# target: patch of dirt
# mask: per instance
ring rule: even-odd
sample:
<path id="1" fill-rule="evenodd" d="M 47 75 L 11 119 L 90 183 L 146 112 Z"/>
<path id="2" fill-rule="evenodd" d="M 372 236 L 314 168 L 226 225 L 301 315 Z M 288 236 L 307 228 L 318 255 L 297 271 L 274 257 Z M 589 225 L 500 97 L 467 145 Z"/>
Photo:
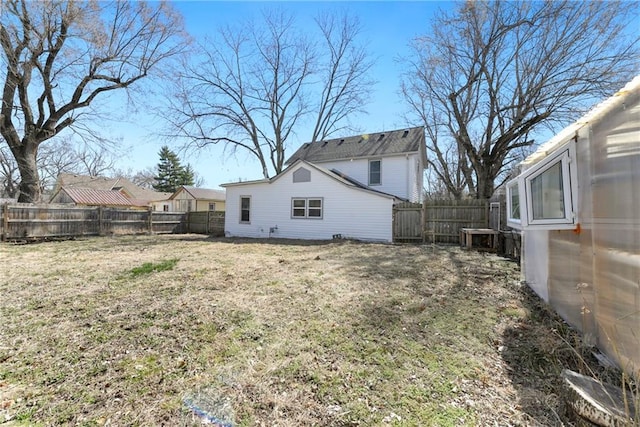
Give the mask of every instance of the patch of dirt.
<path id="1" fill-rule="evenodd" d="M 115 425 L 199 425 L 205 420 L 242 426 L 495 425 L 505 426 L 572 425 L 561 399 L 560 372 L 563 367 L 582 372 L 599 367 L 576 335 L 521 283 L 518 265 L 492 254 L 445 247 L 329 242 L 213 239 L 195 235 L 91 238 L 31 245 L 0 245 L 0 296 L 0 416 L 14 422 L 51 424 Z M 168 265 L 166 270 L 140 268 L 145 265 Z"/>

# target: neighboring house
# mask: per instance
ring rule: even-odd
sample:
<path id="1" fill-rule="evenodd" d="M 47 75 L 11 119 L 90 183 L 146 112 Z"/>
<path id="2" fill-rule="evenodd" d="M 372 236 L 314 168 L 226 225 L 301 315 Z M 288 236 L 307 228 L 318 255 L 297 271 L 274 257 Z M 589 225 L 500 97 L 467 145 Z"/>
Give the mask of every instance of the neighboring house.
<path id="1" fill-rule="evenodd" d="M 61 187 L 52 197 L 49 203 L 73 204 L 80 206 L 124 207 L 129 208 L 148 209 L 148 202 L 129 198 L 117 190 L 99 190 L 86 188 L 66 187 Z"/>
<path id="2" fill-rule="evenodd" d="M 58 176 L 54 189 L 52 199 L 60 192 L 61 188 L 74 188 L 89 189 L 107 191 L 118 191 L 126 197 L 135 201 L 131 206 L 136 207 L 142 202 L 156 210 L 166 210 L 164 206 L 169 204 L 167 200 L 171 197 L 172 193 L 164 193 L 141 187 L 135 184 L 129 180 L 121 177 L 115 178 L 97 177 L 93 176 L 62 173 Z"/>
<path id="3" fill-rule="evenodd" d="M 281 173 L 271 179 L 223 184 L 226 191 L 225 231 L 228 236 L 312 239 L 352 238 L 362 240 L 392 242 L 393 208 L 394 203 L 408 200 L 417 202 L 421 200 L 424 166 L 426 162 L 424 132 L 422 127 L 303 144 L 286 162 L 289 166 Z"/>
<path id="4" fill-rule="evenodd" d="M 305 160 L 329 170 L 336 170 L 348 177 L 366 185 L 372 189 L 395 195 L 399 198 L 414 202 L 422 202 L 424 170 L 426 166 L 426 150 L 423 126 L 405 129 L 354 136 L 304 144 L 285 162 L 288 166 L 299 160 Z"/>
<path id="5" fill-rule="evenodd" d="M 340 174 L 302 160 L 298 160 L 279 175 L 271 179 L 224 184 L 227 196 L 225 222 L 225 233 L 229 236 L 254 237 L 272 237 L 298 239 L 331 239 L 336 237 L 388 242 L 392 241 L 392 209 L 396 197 L 373 190 L 346 178 Z"/>
<path id="6" fill-rule="evenodd" d="M 177 212 L 204 211 L 225 211 L 225 192 L 218 190 L 193 187 L 194 186 L 180 186 L 169 199 L 173 204 L 173 210 Z"/>
<path id="7" fill-rule="evenodd" d="M 583 332 L 586 344 L 595 344 L 627 371 L 637 373 L 640 369 L 640 75 L 622 90 L 550 140 L 524 161 L 521 174 L 507 185 L 507 225 L 522 230 L 522 257 L 523 275 L 528 285 L 572 325 Z"/>

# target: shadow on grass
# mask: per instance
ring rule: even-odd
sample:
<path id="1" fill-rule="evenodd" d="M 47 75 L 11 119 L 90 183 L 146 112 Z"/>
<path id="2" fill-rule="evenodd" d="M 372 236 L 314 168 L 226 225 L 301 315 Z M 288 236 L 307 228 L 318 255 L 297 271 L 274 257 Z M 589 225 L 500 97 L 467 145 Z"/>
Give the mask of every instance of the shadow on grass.
<path id="1" fill-rule="evenodd" d="M 565 402 L 561 374 L 563 369 L 567 369 L 615 383 L 619 381 L 613 371 L 600 365 L 594 356 L 591 348 L 583 344 L 581 334 L 568 325 L 557 313 L 526 285 L 522 284 L 518 291 L 522 305 L 526 314 L 503 332 L 502 358 L 508 365 L 512 381 L 518 392 L 519 406 L 533 420 L 544 425 L 572 425 L 574 419 Z"/>

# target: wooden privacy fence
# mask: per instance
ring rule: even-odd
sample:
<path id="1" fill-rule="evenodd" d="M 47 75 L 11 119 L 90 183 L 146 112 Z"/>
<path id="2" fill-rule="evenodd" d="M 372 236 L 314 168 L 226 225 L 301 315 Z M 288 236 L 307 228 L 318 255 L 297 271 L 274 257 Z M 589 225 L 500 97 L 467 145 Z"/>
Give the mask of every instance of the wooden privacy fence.
<path id="1" fill-rule="evenodd" d="M 434 200 L 426 200 L 423 204 L 409 203 L 401 203 L 394 205 L 393 214 L 393 223 L 394 241 L 402 242 L 419 241 L 442 243 L 460 243 L 460 228 L 487 228 L 489 223 L 489 204 L 488 200 L 468 199 L 464 200 L 446 199 L 436 199 Z"/>
<path id="2" fill-rule="evenodd" d="M 180 233 L 185 231 L 185 213 L 158 212 L 150 210 L 127 209 L 100 207 L 86 207 L 53 205 L 5 204 L 0 211 L 0 233 L 2 240 L 35 239 L 99 235 L 157 233 Z"/>
<path id="3" fill-rule="evenodd" d="M 187 227 L 190 233 L 206 234 L 216 236 L 224 236 L 224 232 L 225 212 L 213 211 L 203 211 L 199 212 L 189 212 L 187 216 Z"/>

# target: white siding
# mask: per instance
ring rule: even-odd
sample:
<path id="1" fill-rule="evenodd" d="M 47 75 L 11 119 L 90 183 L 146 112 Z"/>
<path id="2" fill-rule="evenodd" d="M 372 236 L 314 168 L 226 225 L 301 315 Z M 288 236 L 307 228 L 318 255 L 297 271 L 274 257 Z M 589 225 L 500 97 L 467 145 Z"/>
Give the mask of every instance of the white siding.
<path id="1" fill-rule="evenodd" d="M 291 170 L 270 183 L 258 183 L 227 186 L 225 231 L 228 236 L 251 237 L 270 237 L 300 239 L 332 239 L 334 235 L 339 234 L 345 238 L 392 242 L 392 213 L 393 199 L 350 187 L 313 168 L 310 182 L 293 183 Z M 323 198 L 323 219 L 295 219 L 291 217 L 291 200 L 295 197 Z M 250 224 L 240 223 L 240 196 L 251 196 Z"/>
<path id="2" fill-rule="evenodd" d="M 373 189 L 394 195 L 415 202 L 421 201 L 423 169 L 418 154 L 404 154 L 399 156 L 377 157 L 362 159 L 345 160 L 317 163 L 320 166 L 329 170 L 335 169 L 356 180 L 369 186 L 368 177 L 369 160 L 381 160 L 381 168 L 382 184 L 371 186 Z"/>

